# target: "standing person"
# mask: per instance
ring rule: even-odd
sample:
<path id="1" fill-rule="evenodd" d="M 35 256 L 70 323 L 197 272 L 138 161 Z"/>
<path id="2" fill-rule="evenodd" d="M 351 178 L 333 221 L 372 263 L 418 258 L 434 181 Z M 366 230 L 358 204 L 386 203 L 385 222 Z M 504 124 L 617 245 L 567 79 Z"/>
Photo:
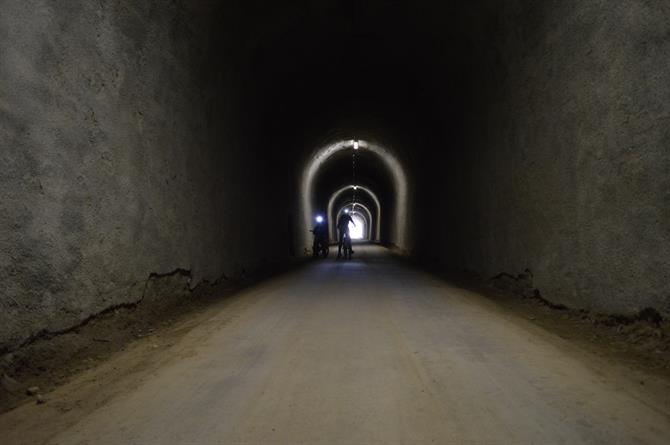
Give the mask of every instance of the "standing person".
<path id="1" fill-rule="evenodd" d="M 349 238 L 349 223 L 352 223 L 355 227 L 355 224 L 349 213 L 343 213 L 339 218 L 337 222 L 337 226 L 339 233 L 338 254 L 337 258 L 340 258 L 343 245 L 344 245 L 345 236 Z"/>

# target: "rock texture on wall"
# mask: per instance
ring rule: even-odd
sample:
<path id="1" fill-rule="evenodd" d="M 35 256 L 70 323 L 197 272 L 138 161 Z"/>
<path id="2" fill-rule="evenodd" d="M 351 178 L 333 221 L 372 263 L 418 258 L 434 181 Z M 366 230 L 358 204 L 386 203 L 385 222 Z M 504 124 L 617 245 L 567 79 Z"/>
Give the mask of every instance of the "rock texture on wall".
<path id="1" fill-rule="evenodd" d="M 540 2 L 526 1 L 494 2 L 487 8 L 472 9 L 475 65 L 480 73 L 469 92 L 472 102 L 468 114 L 468 130 L 464 145 L 449 162 L 457 166 L 457 180 L 450 183 L 455 208 L 446 211 L 453 216 L 450 264 L 492 277 L 502 272 L 514 274 L 532 270 L 534 284 L 547 299 L 570 306 L 613 313 L 633 313 L 650 306 L 670 315 L 670 9 L 666 1 L 572 0 Z"/>
<path id="2" fill-rule="evenodd" d="M 211 33 L 215 26 L 206 9 L 176 1 L 118 1 L 112 2 L 24 0 L 2 1 L 0 20 L 0 271 L 0 351 L 10 350 L 43 331 L 58 332 L 110 307 L 139 301 L 149 278 L 179 270 L 188 271 L 192 287 L 203 281 L 238 274 L 268 256 L 287 254 L 286 249 L 268 253 L 256 205 L 262 186 L 247 174 L 258 166 L 254 152 L 242 149 L 242 136 L 233 117 L 235 92 L 225 71 L 226 60 L 212 63 Z"/>
<path id="3" fill-rule="evenodd" d="M 380 160 L 360 157 L 356 179 L 372 187 L 382 203 L 381 239 L 446 267 L 474 271 L 560 305 L 628 315 L 651 307 L 670 317 L 670 8 L 665 0 L 481 0 L 470 2 L 301 0 L 288 4 L 270 1 L 156 0 L 83 1 L 0 0 L 0 169 L 0 352 L 10 350 L 41 333 L 66 330 L 104 310 L 142 300 L 148 279 L 176 282 L 175 296 L 184 294 L 184 286 L 238 274 L 264 261 L 302 253 L 309 236 L 300 207 L 300 179 L 315 153 L 327 144 L 356 137 L 390 147 L 407 179 L 407 210 L 396 215 L 397 182 Z M 323 211 L 334 191 L 354 180 L 351 157 L 335 160 L 314 179 L 314 209 Z"/>

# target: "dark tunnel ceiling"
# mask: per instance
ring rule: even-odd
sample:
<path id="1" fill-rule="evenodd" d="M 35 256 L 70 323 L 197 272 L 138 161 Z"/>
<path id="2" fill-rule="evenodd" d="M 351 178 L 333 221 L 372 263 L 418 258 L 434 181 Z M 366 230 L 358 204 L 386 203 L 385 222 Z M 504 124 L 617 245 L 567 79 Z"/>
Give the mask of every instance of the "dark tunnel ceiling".
<path id="1" fill-rule="evenodd" d="M 347 0 L 279 2 L 254 0 L 228 4 L 221 9 L 218 43 L 222 70 L 233 70 L 234 85 L 238 95 L 236 109 L 248 123 L 249 138 L 258 138 L 257 146 L 273 148 L 261 153 L 271 158 L 271 163 L 286 171 L 298 171 L 314 150 L 334 140 L 357 138 L 376 141 L 391 146 L 407 171 L 420 171 L 430 162 L 424 155 L 427 147 L 455 145 L 464 94 L 462 84 L 467 77 L 465 44 L 458 26 L 461 6 L 455 2 L 389 0 L 355 1 Z M 393 211 L 394 191 L 391 176 L 377 157 L 361 152 L 357 172 L 357 183 L 369 187 L 380 198 L 384 225 Z M 348 150 L 325 163 L 314 184 L 316 211 L 325 212 L 329 198 L 336 190 L 351 183 L 351 158 Z"/>
<path id="2" fill-rule="evenodd" d="M 260 113 L 257 120 L 263 134 L 307 144 L 322 139 L 327 132 L 334 130 L 363 138 L 399 141 L 417 140 L 430 133 L 434 139 L 444 119 L 453 110 L 445 108 L 444 98 L 452 94 L 451 103 L 457 104 L 454 86 L 462 72 L 458 68 L 458 40 L 451 36 L 452 32 L 433 18 L 455 15 L 451 2 L 368 1 L 274 2 L 257 1 L 241 2 L 234 8 L 223 11 L 222 39 L 234 45 L 221 50 L 240 51 L 237 76 L 248 114 Z"/>

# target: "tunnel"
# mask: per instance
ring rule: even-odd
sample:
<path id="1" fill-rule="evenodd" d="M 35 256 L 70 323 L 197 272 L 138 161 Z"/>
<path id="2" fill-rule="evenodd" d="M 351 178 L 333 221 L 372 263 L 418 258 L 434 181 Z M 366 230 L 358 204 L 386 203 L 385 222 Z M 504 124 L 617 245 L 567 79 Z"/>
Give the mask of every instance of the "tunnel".
<path id="1" fill-rule="evenodd" d="M 383 254 L 436 274 L 462 277 L 566 310 L 636 321 L 648 313 L 664 323 L 670 312 L 670 11 L 665 0 L 470 1 L 334 0 L 275 2 L 260 0 L 142 0 L 92 1 L 4 0 L 0 14 L 0 276 L 5 286 L 0 296 L 0 371 L 11 375 L 23 348 L 75 332 L 97 318 L 134 305 L 180 301 L 213 284 L 236 282 L 263 270 L 308 266 L 361 274 L 365 256 Z M 336 262 L 332 248 L 327 259 L 311 260 L 315 217 L 324 217 L 330 246 L 338 242 L 337 222 L 345 214 L 354 215 L 361 244 L 350 263 Z"/>
<path id="2" fill-rule="evenodd" d="M 368 228 L 368 240 L 380 242 L 381 214 L 381 205 L 376 194 L 366 187 L 361 185 L 349 185 L 341 188 L 332 194 L 328 202 L 328 209 L 327 213 L 329 220 L 333 222 L 329 227 L 330 240 L 336 239 L 336 222 L 343 212 L 350 213 L 355 213 L 358 209 L 365 217 Z M 373 207 L 373 211 L 369 210 Z"/>

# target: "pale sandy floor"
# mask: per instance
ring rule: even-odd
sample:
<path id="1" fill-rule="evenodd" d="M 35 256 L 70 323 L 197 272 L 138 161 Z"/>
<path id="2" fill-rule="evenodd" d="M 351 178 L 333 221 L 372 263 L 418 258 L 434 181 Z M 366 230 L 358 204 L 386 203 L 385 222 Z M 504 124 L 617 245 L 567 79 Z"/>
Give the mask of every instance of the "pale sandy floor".
<path id="1" fill-rule="evenodd" d="M 323 260 L 245 291 L 234 303 L 215 310 L 172 346 L 160 351 L 161 356 L 141 378 L 130 374 L 109 384 L 118 386 L 104 402 L 78 411 L 57 412 L 59 398 L 76 399 L 77 380 L 52 394 L 46 406 L 27 405 L 0 417 L 0 430 L 6 433 L 0 443 L 101 444 L 491 444 L 670 444 L 670 420 L 663 386 L 640 388 L 615 365 L 584 352 L 518 317 L 505 313 L 481 296 L 452 286 L 430 275 L 409 268 L 378 247 L 358 247 L 354 261 Z M 124 367 L 124 359 L 121 355 L 105 366 Z"/>

